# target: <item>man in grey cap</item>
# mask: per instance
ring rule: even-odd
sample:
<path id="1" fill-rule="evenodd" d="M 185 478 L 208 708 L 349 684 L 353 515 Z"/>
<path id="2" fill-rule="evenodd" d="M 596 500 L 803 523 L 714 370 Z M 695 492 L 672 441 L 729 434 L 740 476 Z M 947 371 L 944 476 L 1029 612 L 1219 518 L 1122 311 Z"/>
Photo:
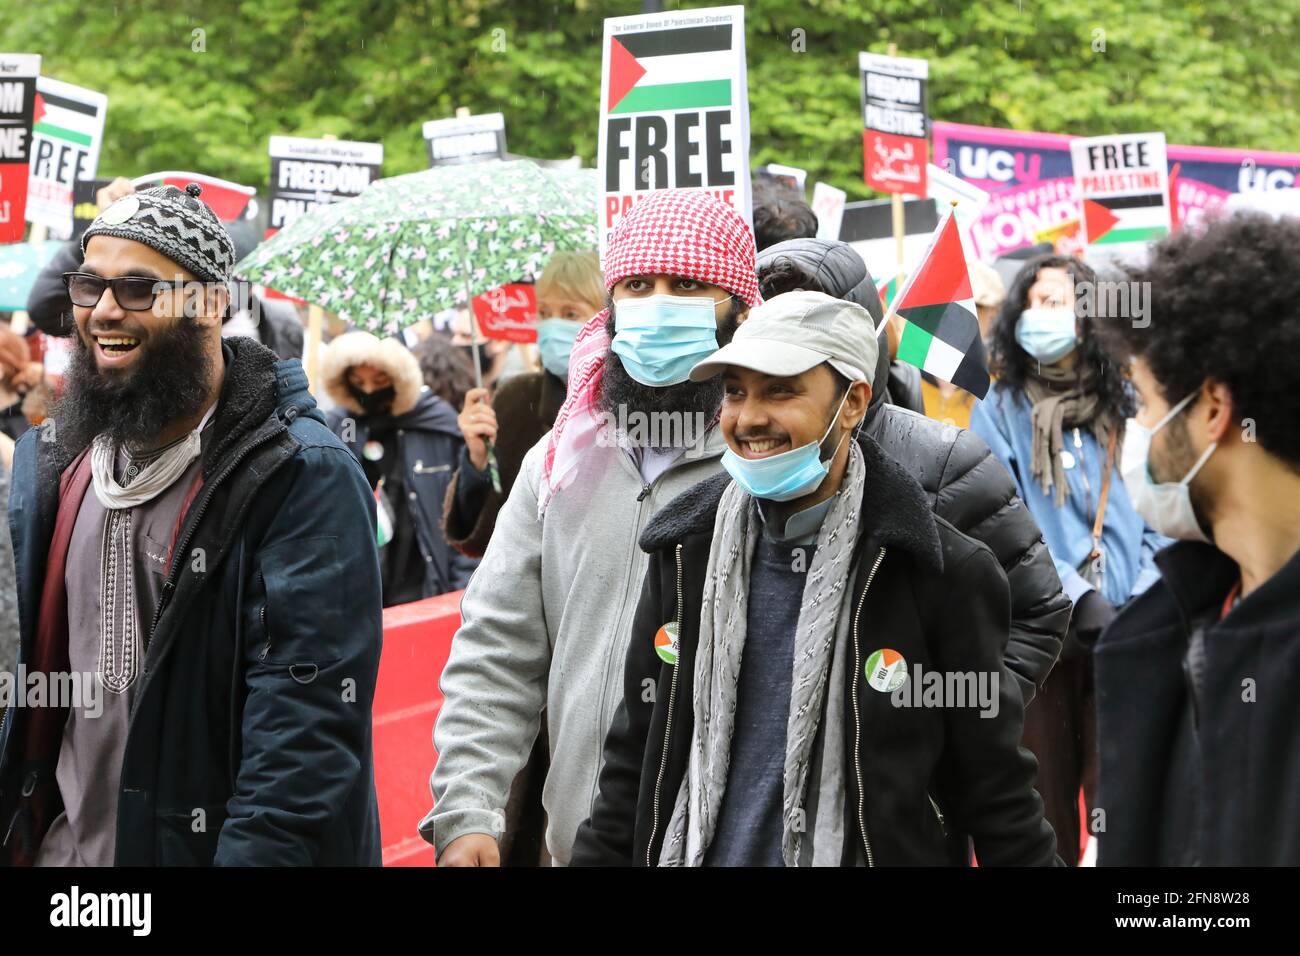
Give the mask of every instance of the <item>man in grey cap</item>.
<path id="1" fill-rule="evenodd" d="M 623 698 L 606 740 L 599 792 L 591 817 L 579 830 L 572 863 L 701 866 L 966 865 L 971 839 L 981 864 L 1053 864 L 1055 840 L 1033 787 L 1035 759 L 1019 746 L 1023 711 L 1020 692 L 1001 658 L 1010 623 L 1006 579 L 992 552 L 933 513 L 920 486 L 870 438 L 853 439 L 869 405 L 879 343 L 862 307 L 815 292 L 790 292 L 755 307 L 729 344 L 692 368 L 694 381 L 722 375 L 725 385 L 720 427 L 727 443 L 722 474 L 670 501 L 640 537 L 651 561 L 629 640 Z"/>
<path id="2" fill-rule="evenodd" d="M 10 506 L 21 623 L 19 667 L 69 691 L 9 709 L 0 735 L 0 819 L 6 822 L 0 858 L 15 865 L 378 864 L 379 848 L 370 741 L 370 707 L 378 661 L 382 618 L 373 497 L 357 461 L 323 423 L 297 360 L 282 361 L 251 337 L 221 338 L 234 248 L 222 225 L 193 183 L 184 191 L 168 185 L 127 195 L 106 208 L 82 236 L 83 263 L 64 277 L 75 316 L 73 352 L 62 396 L 40 429 L 30 429 L 16 445 Z"/>

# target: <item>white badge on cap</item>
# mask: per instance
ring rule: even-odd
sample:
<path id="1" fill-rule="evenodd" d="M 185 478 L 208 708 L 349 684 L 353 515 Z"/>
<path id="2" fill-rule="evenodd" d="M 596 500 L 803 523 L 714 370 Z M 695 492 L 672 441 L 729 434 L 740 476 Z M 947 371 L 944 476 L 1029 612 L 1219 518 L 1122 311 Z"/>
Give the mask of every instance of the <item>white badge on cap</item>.
<path id="1" fill-rule="evenodd" d="M 101 213 L 100 218 L 103 223 L 110 225 L 119 225 L 130 219 L 138 212 L 140 204 L 139 198 L 134 195 L 128 195 L 117 200 Z"/>

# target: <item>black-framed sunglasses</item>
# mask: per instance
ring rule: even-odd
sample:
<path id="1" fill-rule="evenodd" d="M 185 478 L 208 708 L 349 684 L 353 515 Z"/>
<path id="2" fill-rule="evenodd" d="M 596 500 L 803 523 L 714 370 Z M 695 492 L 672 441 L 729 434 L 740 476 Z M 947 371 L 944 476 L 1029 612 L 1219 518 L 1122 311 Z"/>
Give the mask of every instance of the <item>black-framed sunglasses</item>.
<path id="1" fill-rule="evenodd" d="M 92 308 L 98 304 L 106 288 L 112 288 L 115 300 L 123 309 L 133 311 L 146 311 L 152 308 L 158 294 L 166 290 L 183 288 L 191 283 L 186 280 L 160 280 L 138 276 L 123 276 L 110 279 L 93 274 L 78 272 L 68 272 L 61 274 L 72 303 L 78 307 Z"/>

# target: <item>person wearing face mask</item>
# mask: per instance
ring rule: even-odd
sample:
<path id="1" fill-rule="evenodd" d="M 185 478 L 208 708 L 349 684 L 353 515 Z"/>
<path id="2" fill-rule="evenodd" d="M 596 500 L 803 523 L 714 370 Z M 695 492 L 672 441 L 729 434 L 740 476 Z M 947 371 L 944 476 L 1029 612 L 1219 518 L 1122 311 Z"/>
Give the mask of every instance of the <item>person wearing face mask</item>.
<path id="1" fill-rule="evenodd" d="M 567 393 L 568 359 L 578 331 L 600 309 L 605 295 L 598 256 L 594 250 L 556 252 L 537 281 L 538 343 L 543 370 L 510 377 L 489 397 L 486 387 L 467 390 L 458 422 L 466 442 L 443 503 L 443 530 L 449 544 L 466 556 L 481 559 L 493 534 L 498 515 L 518 475 L 525 455 L 550 429 Z M 530 866 L 550 864 L 544 841 L 545 819 L 541 804 L 541 789 L 549 763 L 544 715 L 530 758 L 512 785 L 498 848 L 505 865 Z M 494 490 L 487 467 L 488 440 L 494 442 L 502 490 Z"/>
<path id="2" fill-rule="evenodd" d="M 1096 276 L 1086 264 L 1075 258 L 1051 255 L 1031 259 L 1016 277 L 993 327 L 992 369 L 998 380 L 972 412 L 971 425 L 1013 477 L 1022 500 L 1040 528 L 1074 612 L 1060 658 L 1025 717 L 1025 744 L 1039 757 L 1039 785 L 1063 858 L 1073 866 L 1080 859 L 1079 792 L 1082 786 L 1088 808 L 1094 806 L 1096 743 L 1091 662 L 1088 647 L 1121 606 L 1151 585 L 1157 576 L 1152 557 L 1168 541 L 1146 525 L 1134 508 L 1121 479 L 1119 451 L 1131 399 L 1118 365 L 1103 351 L 1091 318 L 1076 315 L 1076 289 L 1096 288 Z"/>
<path id="3" fill-rule="evenodd" d="M 609 307 L 592 316 L 573 342 L 567 395 L 550 432 L 527 453 L 480 566 L 461 601 L 462 622 L 439 682 L 444 699 L 433 734 L 437 757 L 430 783 L 435 805 L 420 824 L 420 833 L 438 849 L 438 866 L 497 865 L 502 861 L 500 841 L 512 782 L 534 748 L 544 710 L 550 763 L 543 790 L 547 849 L 554 865 L 568 865 L 576 829 L 589 813 L 600 765 L 601 744 L 621 696 L 619 665 L 647 563 L 635 540 L 659 506 L 719 470 L 724 441 L 716 425 L 722 383 L 689 381 L 690 367 L 728 341 L 749 308 L 760 303 L 751 227 L 732 206 L 703 191 L 663 190 L 641 197 L 610 233 L 602 266 Z"/>
<path id="4" fill-rule="evenodd" d="M 380 339 L 365 331 L 352 331 L 337 337 L 322 351 L 322 378 L 327 392 L 336 405 L 328 414 L 328 424 L 359 461 L 375 495 L 378 512 L 378 539 L 384 607 L 402 604 L 464 588 L 477 563 L 448 546 L 438 521 L 444 496 L 463 444 L 454 409 L 424 386 L 416 357 L 397 339 Z"/>
<path id="5" fill-rule="evenodd" d="M 1132 502 L 1151 525 L 1178 541 L 1156 556 L 1162 577 L 1102 634 L 1095 651 L 1100 764 L 1098 801 L 1107 809 L 1107 830 L 1099 840 L 1099 865 L 1300 866 L 1300 819 L 1294 810 L 1300 774 L 1300 644 L 1296 640 L 1300 606 L 1300 407 L 1292 360 L 1300 345 L 1300 218 L 1241 213 L 1161 242 L 1145 266 L 1131 270 L 1130 280 L 1150 284 L 1150 323 L 1109 322 L 1107 342 L 1116 358 L 1129 363 L 1140 404 L 1126 432 L 1121 465 Z"/>
<path id="6" fill-rule="evenodd" d="M 934 514 L 919 483 L 861 431 L 880 345 L 866 309 L 819 292 L 795 291 L 775 296 L 754 310 L 729 344 L 693 367 L 691 380 L 724 379 L 721 428 L 727 444 L 721 474 L 680 495 L 656 515 L 638 541 L 651 560 L 626 651 L 623 700 L 607 735 L 596 804 L 578 834 L 572 862 L 582 865 L 695 866 L 968 865 L 970 839 L 983 865 L 1053 865 L 1054 839 L 1032 787 L 1035 759 L 1019 746 L 1023 711 L 1020 690 L 1001 657 L 1009 629 L 1008 587 L 994 553 Z M 929 708 L 912 708 L 898 691 L 927 672 L 984 674 L 993 689 L 984 706 L 938 695 Z"/>
<path id="7" fill-rule="evenodd" d="M 538 309 L 538 347 L 543 369 L 507 379 L 490 397 L 488 388 L 474 388 L 466 392 L 458 422 L 466 443 L 444 503 L 443 528 L 450 545 L 470 557 L 481 558 L 491 537 L 499 510 L 508 496 L 526 453 L 550 428 L 566 396 L 569 355 L 578 331 L 601 308 L 605 295 L 597 253 L 591 250 L 558 252 L 550 259 L 536 286 Z M 487 468 L 487 441 L 494 441 L 503 491 L 494 491 Z"/>

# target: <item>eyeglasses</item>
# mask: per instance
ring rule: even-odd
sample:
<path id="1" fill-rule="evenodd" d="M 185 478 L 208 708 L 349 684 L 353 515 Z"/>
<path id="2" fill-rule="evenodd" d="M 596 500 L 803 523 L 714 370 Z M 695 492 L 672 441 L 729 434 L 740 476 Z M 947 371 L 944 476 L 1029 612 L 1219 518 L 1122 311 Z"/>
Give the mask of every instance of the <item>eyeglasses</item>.
<path id="1" fill-rule="evenodd" d="M 123 276 L 109 279 L 97 275 L 79 272 L 68 272 L 61 274 L 73 305 L 90 309 L 98 304 L 106 288 L 111 287 L 115 300 L 123 309 L 133 311 L 146 311 L 152 308 L 158 294 L 169 289 L 183 288 L 191 283 L 184 280 L 160 280 L 138 276 Z"/>

